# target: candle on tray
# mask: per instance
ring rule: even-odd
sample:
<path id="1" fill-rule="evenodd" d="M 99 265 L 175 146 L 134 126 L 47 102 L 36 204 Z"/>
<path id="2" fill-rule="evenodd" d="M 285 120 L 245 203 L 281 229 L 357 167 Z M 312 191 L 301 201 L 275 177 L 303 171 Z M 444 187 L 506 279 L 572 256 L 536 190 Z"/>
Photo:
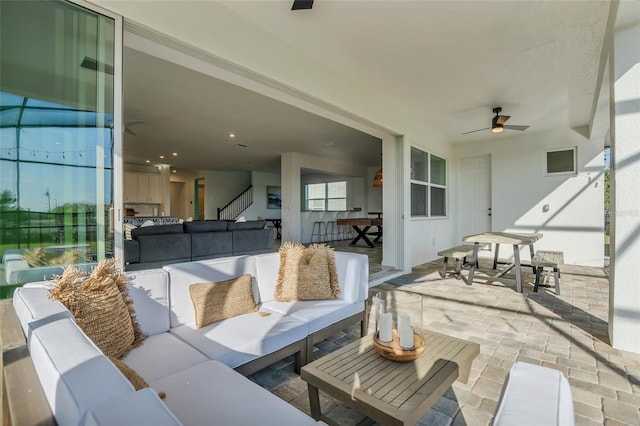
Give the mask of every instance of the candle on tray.
<path id="1" fill-rule="evenodd" d="M 404 328 L 399 332 L 400 336 L 400 346 L 404 349 L 412 349 L 414 346 L 414 334 L 413 327 L 409 326 L 408 326 Z"/>
<path id="2" fill-rule="evenodd" d="M 407 315 L 398 315 L 398 333 L 400 342 L 400 346 L 404 349 L 412 349 L 414 345 L 413 338 L 413 327 L 410 326 L 410 317 Z"/>
<path id="3" fill-rule="evenodd" d="M 380 315 L 379 328 L 379 332 L 378 339 L 383 342 L 388 342 L 392 341 L 392 313 L 383 313 Z"/>

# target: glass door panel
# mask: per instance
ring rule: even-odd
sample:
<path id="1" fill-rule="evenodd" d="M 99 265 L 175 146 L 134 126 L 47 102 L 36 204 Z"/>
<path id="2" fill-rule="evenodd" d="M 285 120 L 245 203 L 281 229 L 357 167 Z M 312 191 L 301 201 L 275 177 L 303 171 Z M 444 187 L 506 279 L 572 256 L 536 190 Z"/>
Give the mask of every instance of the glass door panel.
<path id="1" fill-rule="evenodd" d="M 93 263 L 113 255 L 114 237 L 112 216 L 114 200 L 114 81 L 115 23 L 113 19 L 65 1 L 0 1 L 0 251 L 5 269 L 44 267 L 54 264 L 78 264 Z M 21 284 L 18 274 L 11 275 L 3 272 L 0 284 L 11 286 Z M 38 256 L 24 256 L 25 251 L 33 255 L 38 248 Z M 22 265 L 7 263 L 21 260 Z"/>

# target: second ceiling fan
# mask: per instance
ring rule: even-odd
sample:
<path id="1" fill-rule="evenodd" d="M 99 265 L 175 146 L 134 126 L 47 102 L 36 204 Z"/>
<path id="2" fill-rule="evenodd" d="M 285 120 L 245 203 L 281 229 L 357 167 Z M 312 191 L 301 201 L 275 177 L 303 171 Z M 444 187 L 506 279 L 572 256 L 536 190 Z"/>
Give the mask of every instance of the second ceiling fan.
<path id="1" fill-rule="evenodd" d="M 523 131 L 529 128 L 531 126 L 519 125 L 506 125 L 505 122 L 511 117 L 506 115 L 500 115 L 502 108 L 500 107 L 493 108 L 493 112 L 495 115 L 492 120 L 492 126 L 463 133 L 463 135 L 472 133 L 491 129 L 492 133 L 502 133 L 505 129 L 512 130 Z"/>

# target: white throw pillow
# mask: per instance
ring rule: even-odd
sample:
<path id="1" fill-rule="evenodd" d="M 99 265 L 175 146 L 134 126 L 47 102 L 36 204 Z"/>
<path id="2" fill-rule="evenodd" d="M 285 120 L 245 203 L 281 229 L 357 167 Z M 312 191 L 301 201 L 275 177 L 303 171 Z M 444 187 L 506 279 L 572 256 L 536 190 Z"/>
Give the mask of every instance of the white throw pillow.
<path id="1" fill-rule="evenodd" d="M 132 240 L 132 236 L 131 234 L 132 230 L 137 228 L 138 227 L 132 224 L 126 223 L 125 223 L 123 228 L 124 230 L 125 241 L 126 240 Z"/>
<path id="2" fill-rule="evenodd" d="M 240 216 L 240 218 L 239 216 L 235 222 L 236 223 L 246 222 L 246 218 L 244 216 Z"/>
<path id="3" fill-rule="evenodd" d="M 151 220 L 146 220 L 139 226 L 142 227 L 146 227 L 153 226 L 156 224 Z"/>

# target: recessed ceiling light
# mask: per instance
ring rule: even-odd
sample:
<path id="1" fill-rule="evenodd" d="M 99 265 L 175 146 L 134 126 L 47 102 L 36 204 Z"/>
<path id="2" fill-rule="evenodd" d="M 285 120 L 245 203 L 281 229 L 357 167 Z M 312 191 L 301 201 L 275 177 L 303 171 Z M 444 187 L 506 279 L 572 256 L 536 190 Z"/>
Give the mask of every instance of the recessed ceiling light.
<path id="1" fill-rule="evenodd" d="M 229 132 L 229 138 L 233 139 L 234 138 L 236 137 L 235 133 L 231 132 L 230 134 Z"/>
<path id="2" fill-rule="evenodd" d="M 233 146 L 237 147 L 242 148 L 247 148 L 248 146 L 244 144 L 236 144 Z"/>
<path id="3" fill-rule="evenodd" d="M 173 156 L 178 156 L 178 153 L 177 152 L 173 152 L 172 155 Z"/>
<path id="4" fill-rule="evenodd" d="M 151 161 L 150 160 L 146 160 L 146 163 L 150 163 Z"/>
<path id="5" fill-rule="evenodd" d="M 163 159 L 165 158 L 164 155 L 159 155 L 161 156 L 158 158 Z"/>
<path id="6" fill-rule="evenodd" d="M 176 171 L 175 169 L 171 172 L 176 173 L 177 173 L 177 169 Z"/>

